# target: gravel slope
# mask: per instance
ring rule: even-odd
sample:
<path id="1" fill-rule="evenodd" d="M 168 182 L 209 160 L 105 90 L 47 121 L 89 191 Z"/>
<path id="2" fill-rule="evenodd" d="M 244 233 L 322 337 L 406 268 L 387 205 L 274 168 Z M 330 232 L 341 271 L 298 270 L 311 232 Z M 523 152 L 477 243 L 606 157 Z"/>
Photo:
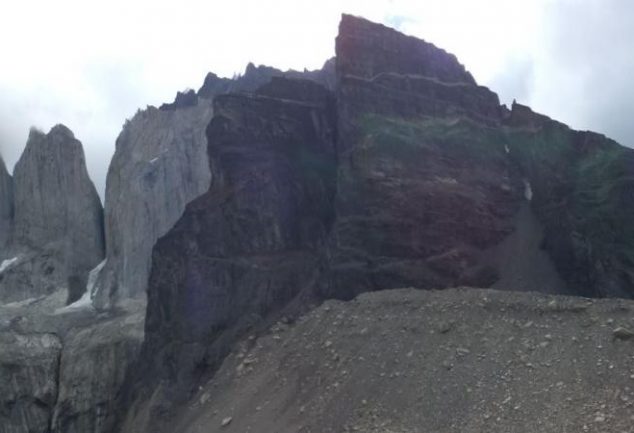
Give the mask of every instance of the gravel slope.
<path id="1" fill-rule="evenodd" d="M 621 300 L 602 300 L 473 289 L 453 289 L 442 291 L 420 291 L 406 289 L 364 294 L 349 303 L 329 301 L 292 324 L 279 323 L 259 339 L 253 336 L 241 342 L 216 375 L 178 415 L 164 431 L 195 432 L 399 432 L 630 432 L 634 423 L 634 337 L 634 302 Z"/>

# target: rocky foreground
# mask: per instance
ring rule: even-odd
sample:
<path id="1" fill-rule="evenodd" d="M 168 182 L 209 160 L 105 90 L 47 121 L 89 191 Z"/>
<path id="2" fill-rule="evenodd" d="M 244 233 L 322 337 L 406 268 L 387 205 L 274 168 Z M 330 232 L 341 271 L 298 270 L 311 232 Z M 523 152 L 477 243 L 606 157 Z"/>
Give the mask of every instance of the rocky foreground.
<path id="1" fill-rule="evenodd" d="M 329 301 L 291 324 L 282 319 L 260 338 L 248 337 L 241 341 L 212 380 L 201 386 L 194 401 L 161 431 L 190 433 L 233 432 L 373 432 L 389 433 L 430 432 L 630 432 L 634 421 L 634 302 L 619 300 L 601 300 L 465 288 L 440 291 L 397 290 L 368 293 L 348 302 Z"/>

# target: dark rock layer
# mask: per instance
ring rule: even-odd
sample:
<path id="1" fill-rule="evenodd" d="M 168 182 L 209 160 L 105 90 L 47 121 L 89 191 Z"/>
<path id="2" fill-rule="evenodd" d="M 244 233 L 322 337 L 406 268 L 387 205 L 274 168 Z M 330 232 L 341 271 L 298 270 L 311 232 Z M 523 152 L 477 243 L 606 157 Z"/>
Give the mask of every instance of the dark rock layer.
<path id="1" fill-rule="evenodd" d="M 320 259 L 319 253 L 332 223 L 332 202 L 335 190 L 335 134 L 331 100 L 323 87 L 318 98 L 312 83 L 299 83 L 297 89 L 305 86 L 311 91 L 297 94 L 295 100 L 278 99 L 270 96 L 229 95 L 216 97 L 214 104 L 214 119 L 207 129 L 210 163 L 215 176 L 209 191 L 188 205 L 187 211 L 170 233 L 161 239 L 155 253 L 149 291 L 145 349 L 140 365 L 146 365 L 155 372 L 145 377 L 152 382 L 163 378 L 170 387 L 175 382 L 180 396 L 185 395 L 199 372 L 197 367 L 223 358 L 230 338 L 258 322 L 265 313 L 288 302 L 315 279 Z M 149 362 L 150 355 L 157 362 Z"/>

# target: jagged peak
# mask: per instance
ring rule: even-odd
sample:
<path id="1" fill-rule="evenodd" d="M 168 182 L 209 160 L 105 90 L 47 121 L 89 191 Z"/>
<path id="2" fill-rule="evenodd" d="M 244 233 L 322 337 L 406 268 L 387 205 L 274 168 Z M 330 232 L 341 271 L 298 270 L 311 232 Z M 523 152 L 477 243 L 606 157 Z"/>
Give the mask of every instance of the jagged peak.
<path id="1" fill-rule="evenodd" d="M 57 124 L 50 130 L 49 134 L 56 135 L 65 135 L 70 137 L 75 138 L 74 134 L 71 129 L 62 124 Z"/>
<path id="2" fill-rule="evenodd" d="M 28 141 L 31 141 L 33 139 L 37 139 L 49 137 L 60 137 L 67 138 L 72 140 L 76 139 L 74 134 L 71 129 L 64 125 L 60 123 L 53 126 L 47 134 L 42 130 L 36 126 L 32 126 L 29 131 L 29 136 Z"/>

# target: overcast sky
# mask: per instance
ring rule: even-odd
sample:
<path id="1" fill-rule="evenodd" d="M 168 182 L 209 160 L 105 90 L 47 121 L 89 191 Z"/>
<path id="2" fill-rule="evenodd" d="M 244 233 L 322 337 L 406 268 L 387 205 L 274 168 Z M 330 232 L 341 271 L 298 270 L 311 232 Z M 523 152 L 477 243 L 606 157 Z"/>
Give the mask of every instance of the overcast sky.
<path id="1" fill-rule="evenodd" d="M 0 151 L 11 170 L 23 148 L 31 125 L 47 131 L 56 123 L 65 123 L 85 145 L 89 172 L 103 196 L 106 171 L 121 125 L 139 108 L 172 100 L 177 90 L 200 87 L 208 70 L 227 77 L 243 70 L 248 61 L 288 69 L 319 68 L 334 52 L 334 41 L 341 12 L 364 16 L 424 39 L 457 55 L 478 81 L 496 91 L 507 104 L 514 98 L 577 129 L 590 129 L 604 133 L 626 145 L 634 145 L 634 85 L 634 0 L 327 0 L 313 1 L 291 0 L 99 0 L 9 0 L 3 4 L 0 25 Z"/>

